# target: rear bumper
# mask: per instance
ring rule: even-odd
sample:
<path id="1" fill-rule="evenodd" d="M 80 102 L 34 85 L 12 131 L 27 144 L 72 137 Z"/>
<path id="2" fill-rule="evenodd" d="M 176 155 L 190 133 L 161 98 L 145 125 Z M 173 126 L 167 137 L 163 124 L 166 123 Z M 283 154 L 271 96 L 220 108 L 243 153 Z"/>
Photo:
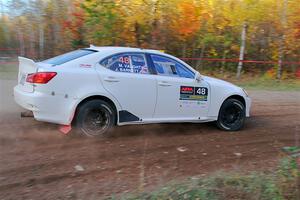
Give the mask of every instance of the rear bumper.
<path id="1" fill-rule="evenodd" d="M 21 90 L 18 86 L 15 86 L 14 91 L 14 96 L 15 102 L 25 109 L 32 111 L 35 119 L 39 121 L 49 122 L 59 124 L 68 125 L 71 123 L 73 116 L 73 110 L 72 110 L 75 100 L 71 98 L 65 98 L 64 95 L 58 95 L 60 94 L 54 95 L 48 94 L 35 91 L 36 92 L 25 92 Z"/>
<path id="2" fill-rule="evenodd" d="M 32 111 L 36 111 L 40 110 L 35 106 L 35 100 L 40 99 L 39 94 L 37 93 L 33 93 L 25 92 L 21 90 L 20 90 L 18 86 L 15 86 L 14 89 L 14 96 L 15 102 L 21 106 L 22 107 L 28 110 Z"/>

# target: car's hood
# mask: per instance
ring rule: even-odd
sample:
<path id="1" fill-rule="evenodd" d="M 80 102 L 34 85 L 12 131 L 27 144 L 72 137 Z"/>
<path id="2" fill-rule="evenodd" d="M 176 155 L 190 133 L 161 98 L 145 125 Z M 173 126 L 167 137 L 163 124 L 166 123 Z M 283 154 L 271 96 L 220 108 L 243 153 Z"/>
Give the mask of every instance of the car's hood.
<path id="1" fill-rule="evenodd" d="M 231 83 L 220 79 L 214 78 L 207 76 L 202 75 L 203 79 L 209 83 L 215 85 L 219 85 L 228 87 L 237 88 L 235 89 L 239 88 L 241 88 Z"/>

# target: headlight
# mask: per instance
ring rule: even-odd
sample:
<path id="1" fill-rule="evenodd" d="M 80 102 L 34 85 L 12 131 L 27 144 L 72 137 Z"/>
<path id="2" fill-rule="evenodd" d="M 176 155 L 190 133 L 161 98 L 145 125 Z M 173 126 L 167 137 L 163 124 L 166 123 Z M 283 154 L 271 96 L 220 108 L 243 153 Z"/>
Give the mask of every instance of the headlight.
<path id="1" fill-rule="evenodd" d="M 247 97 L 249 96 L 247 92 L 243 87 L 242 89 L 243 91 Z"/>

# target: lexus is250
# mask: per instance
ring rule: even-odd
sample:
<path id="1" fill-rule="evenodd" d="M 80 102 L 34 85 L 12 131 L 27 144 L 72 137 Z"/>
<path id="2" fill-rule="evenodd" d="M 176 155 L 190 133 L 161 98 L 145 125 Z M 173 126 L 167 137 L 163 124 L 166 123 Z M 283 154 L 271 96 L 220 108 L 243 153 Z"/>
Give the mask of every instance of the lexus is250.
<path id="1" fill-rule="evenodd" d="M 189 122 L 198 123 L 214 121 L 221 130 L 234 131 L 241 129 L 245 120 L 249 115 L 251 100 L 245 90 L 230 83 L 214 78 L 203 75 L 178 58 L 156 50 L 122 47 L 101 47 L 91 46 L 87 48 L 81 49 L 39 62 L 19 56 L 19 66 L 18 83 L 14 88 L 14 97 L 16 102 L 24 108 L 32 112 L 35 120 L 54 123 L 66 126 L 76 126 L 79 133 L 88 136 L 97 136 L 108 135 L 111 131 L 113 126 L 118 125 L 156 123 L 174 123 Z"/>

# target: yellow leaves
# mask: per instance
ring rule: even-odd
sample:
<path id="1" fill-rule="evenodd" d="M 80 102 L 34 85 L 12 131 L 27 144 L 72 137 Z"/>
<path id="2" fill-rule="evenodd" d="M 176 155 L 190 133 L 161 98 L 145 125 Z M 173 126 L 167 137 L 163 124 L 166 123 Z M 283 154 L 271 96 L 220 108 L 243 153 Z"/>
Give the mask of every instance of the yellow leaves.
<path id="1" fill-rule="evenodd" d="M 300 5 L 299 0 L 77 0 L 71 1 L 43 0 L 45 5 L 40 11 L 43 15 L 39 18 L 43 21 L 42 25 L 45 32 L 46 44 L 55 42 L 57 46 L 64 44 L 53 40 L 53 38 L 62 37 L 67 40 L 81 41 L 85 44 L 92 43 L 98 45 L 118 45 L 135 46 L 162 49 L 177 53 L 183 52 L 187 55 L 198 56 L 203 47 L 204 56 L 222 57 L 227 50 L 229 56 L 236 56 L 240 48 L 240 36 L 243 24 L 246 20 L 248 25 L 246 46 L 248 58 L 271 59 L 278 59 L 279 36 L 284 33 L 285 54 L 295 60 L 299 60 L 300 38 Z M 26 30 L 29 23 L 33 26 L 33 32 L 38 35 L 40 23 L 31 23 L 33 13 L 12 18 L 2 17 L 3 23 L 9 24 L 11 29 Z M 282 16 L 285 1 L 287 1 L 286 23 L 283 23 Z M 24 31 L 24 35 L 29 38 L 30 34 Z M 59 26 L 63 28 L 52 28 Z M 62 32 L 59 30 L 67 30 Z"/>
<path id="2" fill-rule="evenodd" d="M 132 46 L 135 46 L 138 39 L 137 37 L 136 39 L 137 32 L 141 25 L 147 24 L 149 20 L 149 14 L 145 11 L 150 9 L 146 3 L 145 5 L 143 0 L 128 0 L 126 1 L 119 1 L 118 3 L 117 12 L 120 16 L 123 22 L 120 26 L 119 29 L 121 33 L 120 34 L 121 38 L 127 43 Z"/>
<path id="3" fill-rule="evenodd" d="M 237 44 L 233 44 L 232 46 L 231 44 L 231 50 L 234 52 L 238 52 L 240 48 L 241 47 Z"/>
<path id="4" fill-rule="evenodd" d="M 183 0 L 185 1 L 181 1 L 176 5 L 178 12 L 176 18 L 173 22 L 172 27 L 174 29 L 175 33 L 178 33 L 178 35 L 181 39 L 185 40 L 189 37 L 193 35 L 199 30 L 200 26 L 200 18 L 199 13 L 195 4 L 193 0 Z"/>

